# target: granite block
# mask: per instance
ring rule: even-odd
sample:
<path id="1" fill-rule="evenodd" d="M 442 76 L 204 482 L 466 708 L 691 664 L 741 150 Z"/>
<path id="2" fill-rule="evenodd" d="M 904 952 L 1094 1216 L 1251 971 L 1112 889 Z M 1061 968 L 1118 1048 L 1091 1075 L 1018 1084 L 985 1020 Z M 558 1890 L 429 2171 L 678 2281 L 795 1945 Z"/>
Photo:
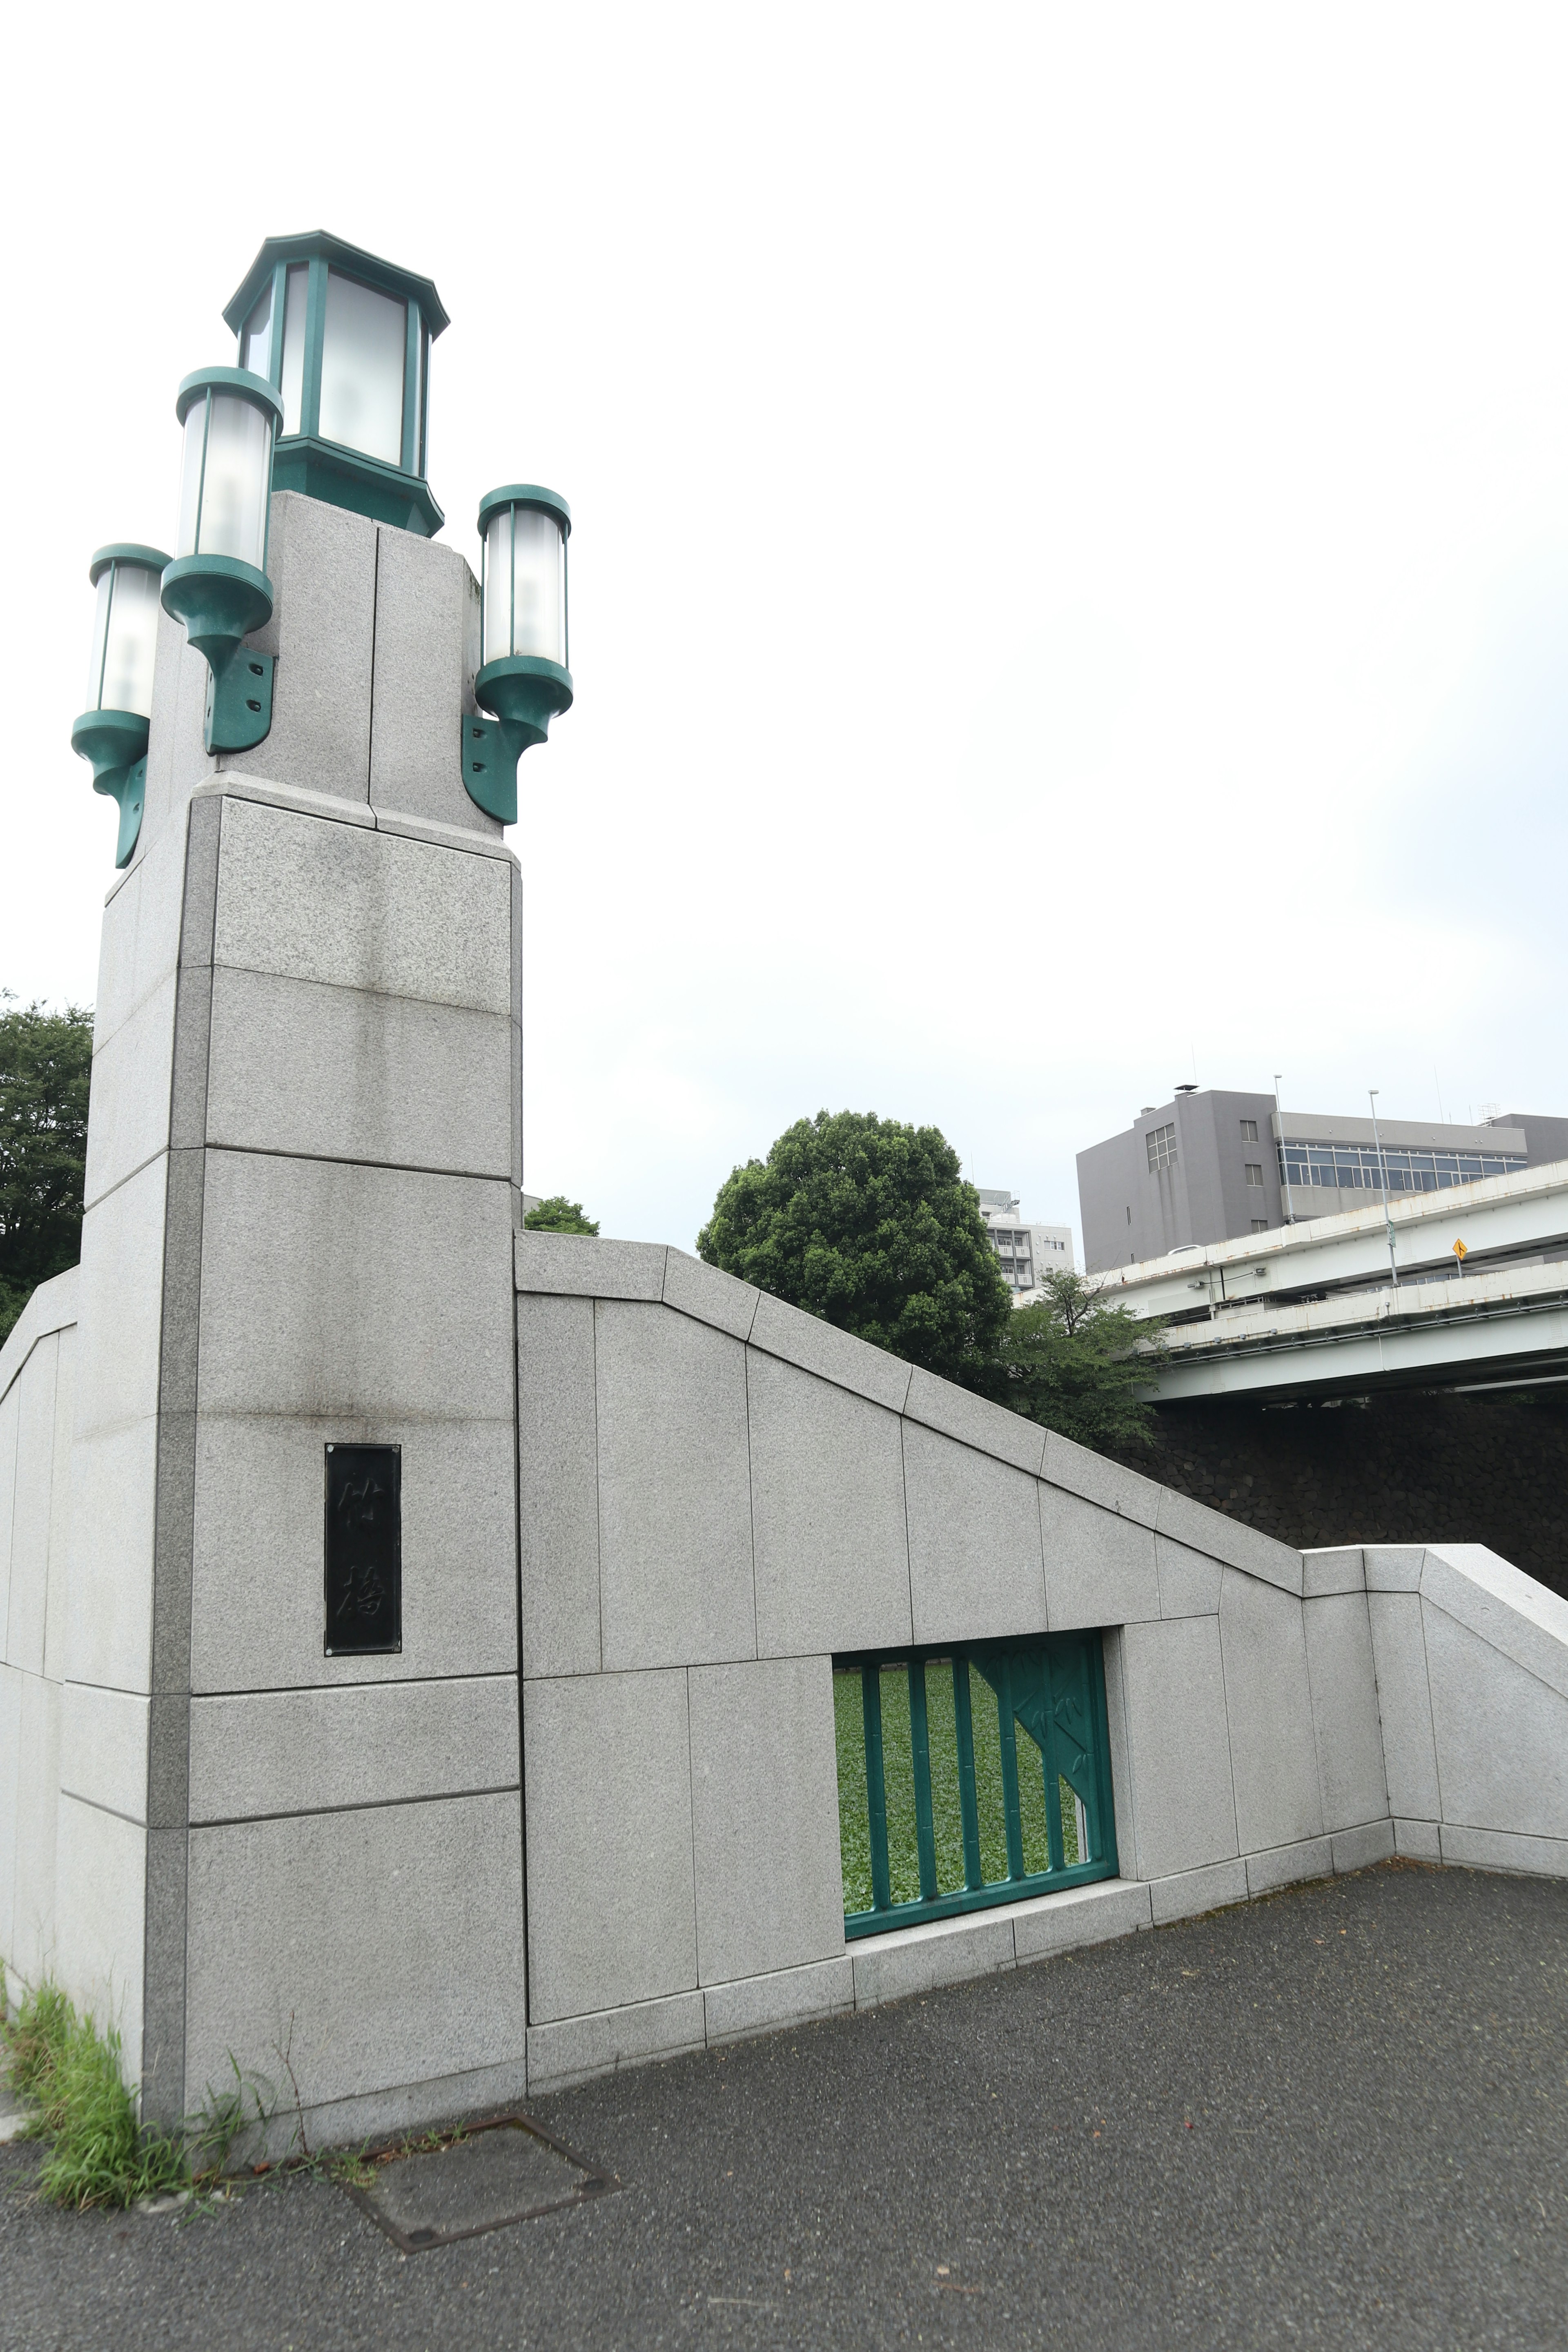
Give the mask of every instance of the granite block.
<path id="1" fill-rule="evenodd" d="M 515 1234 L 515 1287 L 521 1292 L 653 1302 L 662 1300 L 667 1246 L 525 1230 Z"/>
<path id="2" fill-rule="evenodd" d="M 525 1294 L 517 1298 L 521 1666 L 525 1677 L 599 1672 L 601 1661 L 594 1302 L 584 1297 Z"/>
<path id="3" fill-rule="evenodd" d="M 262 1413 L 237 1416 L 203 1414 L 196 1444 L 190 1685 L 197 1694 L 509 1673 L 518 1668 L 515 1433 L 510 1419 L 461 1423 L 360 1414 L 312 1417 Z M 398 1654 L 326 1657 L 322 1576 L 325 1444 L 396 1444 L 402 1450 L 403 1648 Z"/>
<path id="4" fill-rule="evenodd" d="M 1381 1724 L 1366 1596 L 1361 1590 L 1350 1589 L 1305 1601 L 1302 1611 L 1313 1718 L 1326 1827 L 1331 1832 L 1388 1815 L 1388 1801 Z"/>
<path id="5" fill-rule="evenodd" d="M 510 1179 L 510 1021 L 504 1015 L 220 966 L 214 978 L 205 1139 L 233 1148 Z"/>
<path id="6" fill-rule="evenodd" d="M 283 2075 L 286 2049 L 303 2101 L 311 2105 L 431 2077 L 523 2062 L 526 2033 L 520 1808 L 516 1791 L 193 1829 L 190 1839 L 186 2081 L 192 2092 L 229 2078 L 229 2062 L 275 2079 Z"/>
<path id="7" fill-rule="evenodd" d="M 633 2065 L 669 2058 L 704 2046 L 704 1995 L 695 1990 L 531 2027 L 528 2035 L 529 2085 L 531 2095 L 540 2096 Z"/>
<path id="8" fill-rule="evenodd" d="M 1047 1606 L 1037 1482 L 1026 1474 L 915 1423 L 905 1422 L 904 1454 L 914 1641 L 918 1643 L 1040 1633 L 1047 1626 Z"/>
<path id="9" fill-rule="evenodd" d="M 1247 1863 L 1239 1858 L 1152 1881 L 1150 1887 L 1152 1921 L 1156 1927 L 1240 1903 L 1248 1898 Z"/>
<path id="10" fill-rule="evenodd" d="M 662 1297 L 665 1304 L 744 1341 L 748 1338 L 761 1294 L 754 1286 L 673 1247 L 667 1249 Z"/>
<path id="11" fill-rule="evenodd" d="M 518 1692 L 514 1675 L 401 1682 L 194 1698 L 190 1709 L 190 1821 L 204 1823 L 458 1796 L 517 1787 L 520 1778 Z"/>
<path id="12" fill-rule="evenodd" d="M 844 1947 L 839 1863 L 839 1828 L 831 1665 L 825 1656 L 692 1667 L 689 1685 L 692 1827 L 700 1980 L 703 1985 L 768 1974 L 836 1956 Z"/>
<path id="13" fill-rule="evenodd" d="M 1220 1624 L 1239 1850 L 1247 1854 L 1323 1835 L 1324 1825 L 1300 1601 L 1238 1570 L 1227 1570 L 1222 1589 Z"/>
<path id="14" fill-rule="evenodd" d="M 224 802 L 214 962 L 349 989 L 461 1007 L 510 1018 L 510 869 L 503 861 L 229 795 Z"/>
<path id="15" fill-rule="evenodd" d="M 773 1356 L 752 1349 L 747 1363 L 758 1650 L 765 1657 L 907 1644 L 913 1640 L 900 1424 L 897 1415 Z"/>
<path id="16" fill-rule="evenodd" d="M 818 1318 L 764 1293 L 760 1296 L 750 1336 L 752 1346 L 895 1412 L 901 1412 L 910 1389 L 911 1370 L 908 1363 L 839 1329 Z"/>
<path id="17" fill-rule="evenodd" d="M 684 1992 L 697 1995 L 698 1968 L 686 1672 L 679 1670 L 574 1676 L 528 1685 L 523 1725 L 528 1855 L 531 2019 L 536 2025 Z"/>
<path id="18" fill-rule="evenodd" d="M 1236 1856 L 1238 1851 L 1218 1621 L 1202 1617 L 1127 1626 L 1120 1638 L 1135 1842 L 1131 1852 L 1119 1801 L 1118 1842 L 1123 1868 L 1143 1880 L 1164 1879 Z"/>
<path id="19" fill-rule="evenodd" d="M 1047 1434 L 1040 1424 L 942 1379 L 917 1366 L 911 1373 L 904 1412 L 906 1417 L 1036 1476 L 1039 1473 Z"/>
<path id="20" fill-rule="evenodd" d="M 659 1306 L 601 1298 L 595 1305 L 595 1369 L 598 1436 L 600 1593 L 603 1655 L 606 1669 L 709 1663 L 756 1655 L 744 1349 L 739 1341 Z"/>
<path id="21" fill-rule="evenodd" d="M 1045 1483 L 1038 1489 L 1044 1553 L 1048 1625 L 1053 1633 L 1079 1627 L 1100 1627 L 1159 1617 L 1162 1595 L 1156 1566 L 1156 1538 L 1151 1528 Z"/>
<path id="22" fill-rule="evenodd" d="M 1394 1817 L 1436 1821 L 1441 1809 L 1421 1605 L 1417 1593 L 1408 1590 L 1391 1591 L 1369 1586 L 1367 1600 L 1390 1811 Z"/>
<path id="23" fill-rule="evenodd" d="M 787 1969 L 782 1971 L 706 1987 L 703 1996 L 706 2039 L 710 2047 L 852 2011 L 855 2005 L 853 1963 L 847 1952 L 839 1957 Z"/>

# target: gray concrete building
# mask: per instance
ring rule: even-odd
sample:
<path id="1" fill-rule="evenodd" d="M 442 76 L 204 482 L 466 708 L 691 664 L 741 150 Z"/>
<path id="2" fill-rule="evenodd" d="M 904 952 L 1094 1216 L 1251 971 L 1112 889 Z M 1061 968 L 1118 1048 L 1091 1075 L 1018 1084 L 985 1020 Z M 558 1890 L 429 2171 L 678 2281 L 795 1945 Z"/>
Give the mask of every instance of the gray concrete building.
<path id="1" fill-rule="evenodd" d="M 1079 1153 L 1077 1161 L 1086 1271 L 1093 1273 L 1159 1258 L 1173 1250 L 1260 1234 L 1380 1201 L 1384 1178 L 1391 1199 L 1511 1173 L 1568 1159 L 1568 1118 L 1508 1111 L 1479 1125 L 1379 1118 L 1376 1134 L 1370 1116 L 1289 1111 L 1277 1116 L 1273 1094 L 1181 1087 L 1163 1106 L 1143 1106 L 1130 1129 Z"/>

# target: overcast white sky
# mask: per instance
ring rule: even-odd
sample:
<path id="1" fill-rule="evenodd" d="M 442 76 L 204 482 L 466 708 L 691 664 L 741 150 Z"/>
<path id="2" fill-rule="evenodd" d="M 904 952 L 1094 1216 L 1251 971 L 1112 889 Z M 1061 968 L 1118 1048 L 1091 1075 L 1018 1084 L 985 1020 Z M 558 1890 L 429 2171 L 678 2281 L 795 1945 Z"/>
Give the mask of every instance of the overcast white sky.
<path id="1" fill-rule="evenodd" d="M 321 226 L 435 278 L 454 322 L 433 353 L 429 473 L 453 541 L 477 563 L 476 500 L 497 480 L 544 480 L 572 500 L 574 709 L 520 771 L 527 900 L 527 1184 L 582 1198 L 609 1233 L 689 1244 L 729 1169 L 820 1106 L 939 1124 L 980 1184 L 1012 1184 L 1033 1216 L 1079 1224 L 1073 1155 L 1184 1080 L 1254 1088 L 1284 1070 L 1286 1106 L 1421 1116 L 1568 1108 L 1563 1029 L 1568 731 L 1568 21 L 1560 8 L 633 6 L 350 9 L 32 11 L 13 41 L 3 174 L 9 233 L 5 760 L 0 980 L 24 999 L 90 1002 L 115 820 L 68 745 L 88 654 L 89 551 L 115 537 L 171 543 L 180 375 L 233 352 L 219 314 L 264 235 Z"/>

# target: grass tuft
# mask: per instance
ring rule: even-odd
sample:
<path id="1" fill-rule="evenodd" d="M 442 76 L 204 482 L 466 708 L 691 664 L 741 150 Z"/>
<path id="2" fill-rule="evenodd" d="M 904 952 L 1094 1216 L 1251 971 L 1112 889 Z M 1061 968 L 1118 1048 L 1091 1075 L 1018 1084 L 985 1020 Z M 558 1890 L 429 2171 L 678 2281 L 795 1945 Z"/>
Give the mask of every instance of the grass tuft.
<path id="1" fill-rule="evenodd" d="M 3 2025 L 13 2085 L 38 2107 L 31 2136 L 53 2139 L 39 2176 L 39 2189 L 49 2200 L 79 2208 L 127 2206 L 142 2197 L 190 2188 L 192 2174 L 184 2141 L 138 2126 L 132 2099 L 121 2077 L 120 2033 L 100 2034 L 90 2019 L 80 2018 L 60 1988 L 47 1980 L 26 1994 L 16 2015 Z"/>

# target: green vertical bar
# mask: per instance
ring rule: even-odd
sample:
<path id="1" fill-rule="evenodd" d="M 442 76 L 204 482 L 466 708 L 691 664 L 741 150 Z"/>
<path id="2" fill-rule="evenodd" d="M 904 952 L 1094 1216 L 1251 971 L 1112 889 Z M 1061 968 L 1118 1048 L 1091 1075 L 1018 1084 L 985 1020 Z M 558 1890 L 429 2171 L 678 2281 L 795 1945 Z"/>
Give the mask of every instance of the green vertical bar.
<path id="1" fill-rule="evenodd" d="M 910 1659 L 908 1669 L 919 1868 L 922 1900 L 933 1901 L 938 1892 L 931 1796 L 929 1731 L 923 1660 Z"/>
<path id="2" fill-rule="evenodd" d="M 1025 1875 L 1022 1829 L 1019 1803 L 1015 1721 L 1013 1711 L 1010 1661 L 1005 1656 L 999 1662 L 998 1711 L 1001 1762 L 1009 1879 L 1019 1879 Z"/>
<path id="3" fill-rule="evenodd" d="M 952 1661 L 954 1707 L 966 1888 L 975 1892 L 984 1885 L 980 1843 L 970 1686 L 967 1660 L 961 1653 L 955 1653 Z"/>
<path id="4" fill-rule="evenodd" d="M 1089 1825 L 1090 1840 L 1097 1857 L 1115 1874 L 1119 1866 L 1115 1820 L 1113 1782 L 1110 1767 L 1108 1715 L 1104 1677 L 1102 1637 L 1096 1635 L 1091 1642 L 1089 1659 L 1089 1694 L 1093 1722 L 1096 1769 L 1094 1811 Z"/>
<path id="5" fill-rule="evenodd" d="M 416 444 L 419 423 L 419 336 L 422 315 L 416 303 L 405 300 L 405 371 L 402 425 L 400 439 L 401 463 L 404 471 L 415 475 L 419 471 Z"/>
<path id="6" fill-rule="evenodd" d="M 1038 1654 L 1046 1736 L 1042 1752 L 1047 1805 L 1047 1825 L 1051 1871 L 1065 1869 L 1065 1850 L 1060 1814 L 1060 1777 L 1057 1761 L 1055 1693 L 1051 1672 L 1051 1647 L 1044 1643 Z"/>
<path id="7" fill-rule="evenodd" d="M 866 1753 L 868 1809 L 874 1910 L 887 1910 L 890 1905 L 890 1895 L 879 1667 L 874 1661 L 862 1666 L 863 1718 Z"/>
<path id="8" fill-rule="evenodd" d="M 281 394 L 283 342 L 283 325 L 287 287 L 287 265 L 279 261 L 273 268 L 272 285 L 271 335 L 269 349 L 268 379 L 275 392 Z"/>

